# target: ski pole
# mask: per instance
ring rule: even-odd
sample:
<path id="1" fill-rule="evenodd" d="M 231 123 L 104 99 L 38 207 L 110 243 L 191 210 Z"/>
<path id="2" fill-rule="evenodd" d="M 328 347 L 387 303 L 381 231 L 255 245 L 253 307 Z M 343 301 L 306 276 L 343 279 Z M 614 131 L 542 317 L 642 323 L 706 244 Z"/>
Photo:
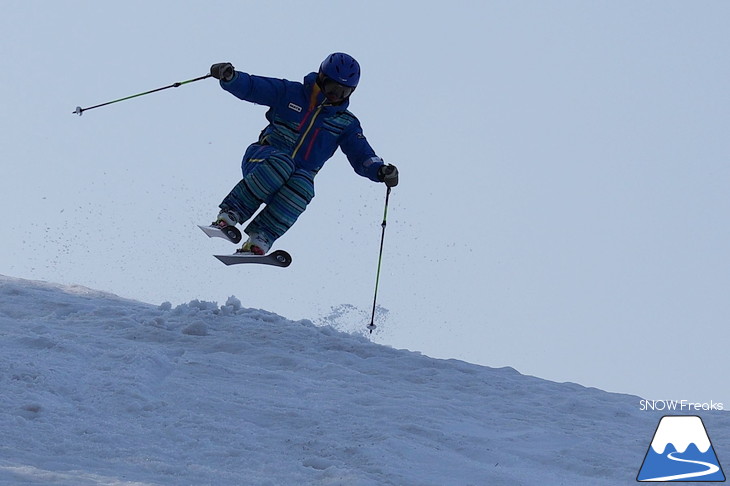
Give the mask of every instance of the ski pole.
<path id="1" fill-rule="evenodd" d="M 371 335 L 373 331 L 377 327 L 374 322 L 375 316 L 377 298 L 380 275 L 384 240 L 385 231 L 387 223 L 387 217 L 389 197 L 391 192 L 391 187 L 387 187 L 383 220 L 382 225 L 381 223 L 382 229 L 379 256 L 377 268 L 375 288 L 372 313 L 370 322 L 367 327 Z"/>
<path id="2" fill-rule="evenodd" d="M 177 82 L 167 86 L 136 94 L 115 100 L 84 108 L 77 106 L 75 111 L 71 112 L 80 116 L 85 111 L 105 106 L 138 97 L 175 87 L 178 87 L 190 83 L 211 77 L 211 73 L 207 75 L 188 80 L 187 81 Z"/>

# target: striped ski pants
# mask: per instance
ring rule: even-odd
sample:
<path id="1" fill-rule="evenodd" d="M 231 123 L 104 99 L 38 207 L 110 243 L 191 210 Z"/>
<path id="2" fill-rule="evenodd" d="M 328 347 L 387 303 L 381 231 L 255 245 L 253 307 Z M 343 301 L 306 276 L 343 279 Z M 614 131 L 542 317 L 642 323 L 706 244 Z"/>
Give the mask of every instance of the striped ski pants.
<path id="1" fill-rule="evenodd" d="M 315 172 L 297 168 L 291 158 L 270 146 L 254 144 L 247 149 L 242 162 L 243 177 L 219 205 L 221 209 L 234 211 L 240 224 L 247 221 L 253 216 L 262 204 L 266 205 L 247 226 L 243 231 L 249 235 L 256 234 L 262 236 L 271 243 L 283 235 L 296 221 L 314 196 L 314 180 Z"/>

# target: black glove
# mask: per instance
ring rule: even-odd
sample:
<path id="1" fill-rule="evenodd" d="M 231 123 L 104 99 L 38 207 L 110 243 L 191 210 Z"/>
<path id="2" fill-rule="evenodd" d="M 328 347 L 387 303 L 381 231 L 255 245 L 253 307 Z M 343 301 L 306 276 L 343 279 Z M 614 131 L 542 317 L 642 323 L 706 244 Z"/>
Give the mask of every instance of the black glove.
<path id="1" fill-rule="evenodd" d="M 397 186 L 398 182 L 398 170 L 396 166 L 389 164 L 385 164 L 379 168 L 378 173 L 378 179 L 383 182 L 389 187 L 393 187 Z"/>
<path id="2" fill-rule="evenodd" d="M 210 74 L 215 78 L 227 82 L 232 80 L 235 74 L 235 70 L 234 66 L 230 63 L 226 62 L 227 63 L 221 63 L 213 64 L 210 69 Z"/>

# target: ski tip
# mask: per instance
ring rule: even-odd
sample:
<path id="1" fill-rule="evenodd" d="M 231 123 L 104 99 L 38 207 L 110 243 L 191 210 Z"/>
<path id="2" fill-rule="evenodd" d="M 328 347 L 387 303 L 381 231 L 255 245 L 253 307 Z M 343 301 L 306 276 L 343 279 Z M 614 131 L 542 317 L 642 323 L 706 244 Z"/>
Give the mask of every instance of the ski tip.
<path id="1" fill-rule="evenodd" d="M 288 267 L 292 263 L 292 259 L 291 255 L 287 252 L 283 250 L 277 250 L 262 256 L 260 258 L 264 260 L 269 264 L 281 267 Z"/>
<path id="2" fill-rule="evenodd" d="M 292 258 L 290 254 L 283 250 L 277 250 L 270 254 L 270 256 L 276 259 L 280 264 L 280 266 L 285 267 L 289 266 L 292 262 Z"/>

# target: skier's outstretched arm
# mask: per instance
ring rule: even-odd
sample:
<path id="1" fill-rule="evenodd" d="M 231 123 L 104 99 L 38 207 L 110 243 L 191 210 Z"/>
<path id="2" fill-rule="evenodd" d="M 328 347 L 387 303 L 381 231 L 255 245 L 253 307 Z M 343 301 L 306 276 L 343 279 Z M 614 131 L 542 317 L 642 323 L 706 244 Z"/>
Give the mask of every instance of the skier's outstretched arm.
<path id="1" fill-rule="evenodd" d="M 284 93 L 286 89 L 286 83 L 283 79 L 265 77 L 252 75 L 241 71 L 236 71 L 231 63 L 219 63 L 211 66 L 211 75 L 219 80 L 222 88 L 242 100 L 251 102 L 267 106 L 273 106 L 276 102 Z"/>

